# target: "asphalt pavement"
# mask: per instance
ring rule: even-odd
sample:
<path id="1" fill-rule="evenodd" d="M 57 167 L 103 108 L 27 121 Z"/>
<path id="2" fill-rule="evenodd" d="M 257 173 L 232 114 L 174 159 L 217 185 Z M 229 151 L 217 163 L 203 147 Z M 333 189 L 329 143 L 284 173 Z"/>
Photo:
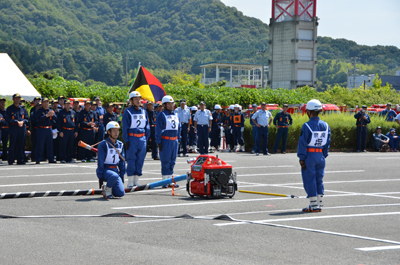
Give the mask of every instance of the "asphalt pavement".
<path id="1" fill-rule="evenodd" d="M 1 264 L 245 264 L 400 264 L 400 179 L 397 166 L 400 161 L 400 153 L 331 153 L 328 158 L 324 180 L 325 186 L 324 208 L 321 213 L 302 213 L 301 209 L 308 205 L 300 174 L 300 168 L 296 154 L 278 154 L 270 156 L 257 156 L 247 153 L 217 153 L 219 158 L 232 165 L 237 175 L 239 189 L 293 195 L 300 197 L 294 198 L 238 193 L 233 198 L 211 199 L 189 197 L 184 187 L 185 182 L 172 194 L 171 189 L 156 189 L 126 194 L 124 198 L 106 201 L 101 195 L 4 199 L 0 201 L 0 215 L 23 216 L 27 218 L 0 219 Z M 43 163 L 39 165 L 30 164 L 24 165 L 0 165 L 0 193 L 10 193 L 40 191 L 54 191 L 99 188 L 95 173 L 96 163 L 55 164 Z M 153 161 L 148 153 L 139 183 L 143 184 L 161 180 L 161 170 L 160 161 Z M 177 158 L 175 175 L 184 174 L 190 170 L 185 158 Z M 125 213 L 125 217 L 100 217 L 112 213 Z M 214 219 L 222 215 L 226 218 Z"/>

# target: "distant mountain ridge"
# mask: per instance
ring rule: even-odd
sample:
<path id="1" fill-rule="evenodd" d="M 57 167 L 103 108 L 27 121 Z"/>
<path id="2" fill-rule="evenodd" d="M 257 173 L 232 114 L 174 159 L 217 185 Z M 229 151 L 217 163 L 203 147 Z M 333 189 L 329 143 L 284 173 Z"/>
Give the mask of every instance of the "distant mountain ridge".
<path id="1" fill-rule="evenodd" d="M 260 62 L 262 58 L 255 56 L 254 51 L 268 45 L 269 27 L 258 19 L 247 17 L 235 8 L 226 6 L 218 0 L 95 0 L 1 0 L 0 5 L 0 52 L 7 52 L 26 74 L 60 68 L 59 64 L 63 63 L 66 78 L 81 80 L 92 79 L 114 85 L 123 83 L 127 51 L 129 59 L 127 68 L 132 69 L 140 62 L 144 62 L 149 69 L 180 69 L 194 73 L 199 73 L 200 69 L 191 67 L 199 63 L 220 60 L 231 61 Z M 390 74 L 400 67 L 400 50 L 393 46 L 376 46 L 372 47 L 358 45 L 354 42 L 341 39 L 337 40 L 325 37 L 319 38 L 318 59 L 322 61 L 327 60 L 345 60 L 352 56 L 360 57 L 362 63 L 376 65 L 381 74 Z M 319 80 L 329 73 L 324 70 L 317 70 Z"/>

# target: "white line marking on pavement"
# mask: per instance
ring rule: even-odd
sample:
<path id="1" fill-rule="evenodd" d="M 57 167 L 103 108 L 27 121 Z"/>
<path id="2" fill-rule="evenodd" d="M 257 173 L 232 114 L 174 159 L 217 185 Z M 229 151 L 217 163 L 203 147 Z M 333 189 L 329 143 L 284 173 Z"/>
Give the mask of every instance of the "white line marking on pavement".
<path id="1" fill-rule="evenodd" d="M 119 209 L 117 210 L 126 209 L 133 209 L 150 208 L 171 207 L 187 206 L 200 205 L 212 204 L 233 203 L 246 202 L 259 201 L 278 200 L 287 199 L 291 199 L 289 198 L 265 198 L 261 199 L 254 199 L 234 200 L 228 200 L 230 199 L 215 201 L 206 201 L 191 203 L 172 204 L 154 205 L 133 206 L 129 207 L 116 207 L 111 209 Z"/>
<path id="2" fill-rule="evenodd" d="M 382 246 L 378 247 L 371 247 L 359 248 L 355 248 L 356 250 L 367 251 L 374 251 L 387 250 L 400 249 L 400 246 Z"/>
<path id="3" fill-rule="evenodd" d="M 40 169 L 54 169 L 57 167 L 71 167 L 71 165 L 66 165 L 62 164 L 58 165 L 57 164 L 50 166 L 39 166 L 32 164 L 32 166 L 28 165 L 22 166 L 11 166 L 13 167 L 2 166 L 0 167 L 1 171 L 10 170 L 23 170 Z"/>
<path id="4" fill-rule="evenodd" d="M 269 176 L 286 175 L 299 175 L 301 174 L 300 170 L 299 172 L 280 173 L 276 173 L 260 174 L 248 174 L 242 175 L 241 173 L 240 177 L 249 176 Z M 360 173 L 366 171 L 364 170 L 345 170 L 343 171 L 325 171 L 325 174 L 338 173 Z"/>
<path id="5" fill-rule="evenodd" d="M 375 158 L 378 159 L 384 160 L 391 159 L 400 159 L 400 157 L 377 157 L 379 158 Z"/>
<path id="6" fill-rule="evenodd" d="M 28 177 L 36 177 L 53 176 L 55 177 L 60 176 L 64 176 L 69 175 L 67 176 L 72 176 L 76 173 L 67 173 L 63 174 L 57 173 L 53 173 L 55 174 L 49 174 L 31 175 L 18 175 L 4 176 L 0 176 L 0 178 L 11 178 Z M 90 172 L 92 173 L 79 173 L 79 175 L 93 175 L 97 174 L 94 172 Z"/>
<path id="7" fill-rule="evenodd" d="M 12 187 L 27 186 L 31 186 L 50 185 L 54 185 L 71 184 L 90 183 L 98 183 L 97 179 L 96 181 L 80 181 L 62 182 L 56 182 L 38 183 L 32 183 L 16 184 L 12 184 L 0 185 L 0 187 Z M 144 179 L 139 179 L 142 180 L 159 180 L 159 178 L 142 178 Z"/>
<path id="8" fill-rule="evenodd" d="M 296 221 L 307 220 L 323 219 L 338 218 L 362 217 L 371 216 L 376 216 L 395 215 L 399 215 L 400 213 L 400 212 L 384 212 L 380 213 L 376 213 L 360 214 L 338 215 L 330 215 L 322 216 L 302 217 L 291 218 L 271 219 L 253 221 L 258 223 L 275 222 Z M 239 222 L 235 223 L 231 223 L 215 224 L 213 225 L 220 226 L 234 225 L 241 224 L 247 224 L 246 222 L 242 223 Z"/>

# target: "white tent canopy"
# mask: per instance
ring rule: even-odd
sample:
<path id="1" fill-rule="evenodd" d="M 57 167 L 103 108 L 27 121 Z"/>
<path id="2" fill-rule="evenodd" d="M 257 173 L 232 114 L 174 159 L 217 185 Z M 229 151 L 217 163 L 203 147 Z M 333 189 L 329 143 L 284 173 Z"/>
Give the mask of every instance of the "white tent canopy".
<path id="1" fill-rule="evenodd" d="M 26 100 L 33 100 L 33 98 L 37 96 L 41 96 L 35 88 L 29 81 L 12 60 L 6 53 L 0 53 L 0 96 L 8 98 L 11 98 L 13 94 L 18 93 Z"/>

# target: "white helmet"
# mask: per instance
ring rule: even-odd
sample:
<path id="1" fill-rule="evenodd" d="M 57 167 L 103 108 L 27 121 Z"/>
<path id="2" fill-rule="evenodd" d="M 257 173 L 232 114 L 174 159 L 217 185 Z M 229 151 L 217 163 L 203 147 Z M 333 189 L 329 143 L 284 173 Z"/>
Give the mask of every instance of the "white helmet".
<path id="1" fill-rule="evenodd" d="M 240 110 L 240 105 L 239 104 L 235 104 L 234 107 L 235 108 L 239 108 Z"/>
<path id="2" fill-rule="evenodd" d="M 229 108 L 230 110 L 234 110 L 234 105 L 230 105 Z"/>
<path id="3" fill-rule="evenodd" d="M 162 104 L 169 102 L 174 103 L 174 99 L 170 96 L 166 95 L 168 96 L 164 96 L 162 99 Z"/>
<path id="4" fill-rule="evenodd" d="M 215 110 L 221 109 L 221 106 L 218 104 L 217 103 L 214 107 Z"/>
<path id="5" fill-rule="evenodd" d="M 197 111 L 198 110 L 196 106 L 192 106 L 191 109 L 191 111 Z"/>
<path id="6" fill-rule="evenodd" d="M 107 131 L 110 129 L 115 128 L 120 129 L 120 124 L 119 126 L 118 122 L 114 121 L 110 121 L 112 122 L 107 123 L 106 130 Z"/>
<path id="7" fill-rule="evenodd" d="M 306 106 L 306 110 L 322 110 L 322 105 L 320 101 L 316 99 L 313 99 L 309 101 Z"/>
<path id="8" fill-rule="evenodd" d="M 129 100 L 134 97 L 140 97 L 141 99 L 141 95 L 138 91 L 134 91 L 132 92 L 131 92 L 129 96 Z"/>

